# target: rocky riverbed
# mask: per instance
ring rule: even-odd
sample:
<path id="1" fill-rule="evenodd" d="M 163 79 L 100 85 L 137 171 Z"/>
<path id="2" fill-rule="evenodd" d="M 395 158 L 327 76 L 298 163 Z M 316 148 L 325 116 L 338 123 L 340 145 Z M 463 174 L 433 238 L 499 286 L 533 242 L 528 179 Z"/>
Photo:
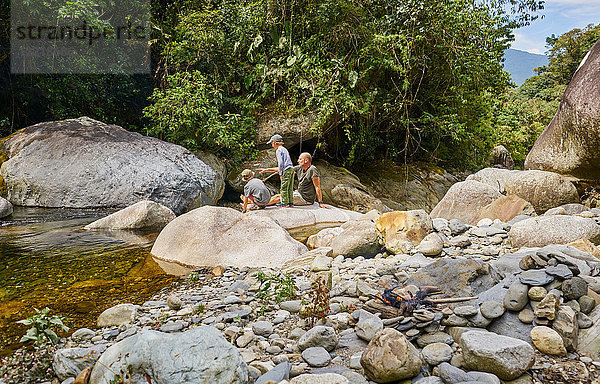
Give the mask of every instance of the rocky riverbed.
<path id="1" fill-rule="evenodd" d="M 228 267 L 204 268 L 193 273 L 140 306 L 125 303 L 109 309 L 98 318 L 98 328 L 76 330 L 55 355 L 53 364 L 58 383 L 106 383 L 130 372 L 132 383 L 160 382 L 255 383 L 456 383 L 600 383 L 600 250 L 585 237 L 569 244 L 513 248 L 512 242 L 522 222 L 536 219 L 523 214 L 507 222 L 483 219 L 473 226 L 456 219 L 430 218 L 424 211 L 390 212 L 413 224 L 404 228 L 404 242 L 383 235 L 378 240 L 389 248 L 404 246 L 404 252 L 380 252 L 371 258 L 339 252 L 354 243 L 371 241 L 369 236 L 356 236 L 367 227 L 377 228 L 399 222 L 373 212 L 358 220 L 369 224 L 344 224 L 340 235 L 325 229 L 306 243 L 320 246 L 275 268 Z M 579 207 L 578 213 L 566 214 L 573 204 L 551 212 L 568 218 L 600 222 L 600 210 Z M 377 296 L 390 289 L 410 305 L 399 308 L 384 304 Z M 441 293 L 422 298 L 417 293 L 435 285 Z M 439 299 L 472 298 L 467 301 L 429 304 Z M 335 242 L 345 232 L 344 248 Z M 544 233 L 532 233 L 528 236 L 543 237 Z"/>

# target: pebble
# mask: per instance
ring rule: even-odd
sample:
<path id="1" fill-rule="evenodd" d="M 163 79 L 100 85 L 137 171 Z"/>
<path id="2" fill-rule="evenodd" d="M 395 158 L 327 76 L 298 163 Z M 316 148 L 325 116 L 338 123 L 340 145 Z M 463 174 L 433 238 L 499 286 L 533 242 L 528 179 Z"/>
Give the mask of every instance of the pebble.
<path id="1" fill-rule="evenodd" d="M 252 331 L 253 331 L 255 335 L 262 336 L 269 336 L 272 332 L 273 334 L 273 326 L 270 322 L 266 321 L 258 321 L 252 324 Z"/>
<path id="2" fill-rule="evenodd" d="M 422 353 L 423 358 L 429 365 L 436 366 L 443 362 L 449 362 L 452 358 L 453 354 L 453 350 L 448 344 L 444 343 L 433 343 L 428 345 L 423 348 Z"/>
<path id="3" fill-rule="evenodd" d="M 476 315 L 478 312 L 478 308 L 474 306 L 466 305 L 468 306 L 460 306 L 455 308 L 453 313 L 459 316 L 468 317 Z"/>
<path id="4" fill-rule="evenodd" d="M 499 317 L 503 315 L 505 311 L 504 307 L 501 303 L 494 301 L 486 301 L 481 304 L 480 309 L 481 314 L 485 317 L 489 319 L 494 319 Z"/>
<path id="5" fill-rule="evenodd" d="M 534 286 L 542 286 L 548 284 L 554 280 L 554 277 L 546 273 L 545 270 L 541 270 L 531 269 L 532 270 L 523 271 L 519 277 L 520 282 L 527 285 Z"/>

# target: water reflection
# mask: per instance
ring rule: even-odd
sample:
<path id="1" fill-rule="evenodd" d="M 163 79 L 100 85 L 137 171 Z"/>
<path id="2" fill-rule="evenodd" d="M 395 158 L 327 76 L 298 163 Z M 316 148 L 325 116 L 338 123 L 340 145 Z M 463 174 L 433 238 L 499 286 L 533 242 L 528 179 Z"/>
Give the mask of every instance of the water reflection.
<path id="1" fill-rule="evenodd" d="M 60 313 L 70 318 L 68 325 L 75 329 L 84 326 L 91 326 L 99 314 L 108 307 L 123 302 L 140 303 L 177 278 L 166 274 L 148 253 L 158 232 L 102 231 L 84 231 L 82 227 L 99 218 L 107 215 L 110 211 L 21 208 L 17 207 L 8 220 L 0 222 L 0 352 L 7 352 L 16 342 L 25 329 L 14 322 L 35 313 L 33 308 L 50 307 L 54 313 Z"/>

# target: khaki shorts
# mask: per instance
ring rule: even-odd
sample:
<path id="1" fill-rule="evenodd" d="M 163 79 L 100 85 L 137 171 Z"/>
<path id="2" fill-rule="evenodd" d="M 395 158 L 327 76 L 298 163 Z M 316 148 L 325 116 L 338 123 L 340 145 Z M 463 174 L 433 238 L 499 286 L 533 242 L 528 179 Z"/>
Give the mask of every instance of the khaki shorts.
<path id="1" fill-rule="evenodd" d="M 310 203 L 306 201 L 303 199 L 298 191 L 294 191 L 293 194 L 293 201 L 294 205 L 301 206 L 311 205 L 314 203 Z"/>

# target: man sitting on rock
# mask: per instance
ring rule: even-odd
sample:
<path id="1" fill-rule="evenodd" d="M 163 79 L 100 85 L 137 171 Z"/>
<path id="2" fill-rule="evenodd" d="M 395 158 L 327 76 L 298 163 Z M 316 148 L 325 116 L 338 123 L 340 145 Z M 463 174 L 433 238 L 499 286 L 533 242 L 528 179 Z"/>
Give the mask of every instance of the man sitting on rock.
<path id="1" fill-rule="evenodd" d="M 298 165 L 294 167 L 294 170 L 298 179 L 298 190 L 293 192 L 294 204 L 299 206 L 306 205 L 312 205 L 316 201 L 321 208 L 330 208 L 323 204 L 322 193 L 320 183 L 320 174 L 317 168 L 312 163 L 312 157 L 309 153 L 305 152 L 300 154 L 298 161 Z M 278 203 L 280 200 L 280 195 L 274 195 L 267 205 L 272 205 Z"/>
<path id="2" fill-rule="evenodd" d="M 248 205 L 250 201 L 254 205 L 249 209 L 263 209 L 268 204 L 271 197 L 271 193 L 262 180 L 254 178 L 254 172 L 249 169 L 244 169 L 242 173 L 242 180 L 246 182 L 244 189 L 244 193 L 241 197 L 243 202 L 242 207 L 242 211 L 243 213 L 247 212 L 249 208 Z"/>

